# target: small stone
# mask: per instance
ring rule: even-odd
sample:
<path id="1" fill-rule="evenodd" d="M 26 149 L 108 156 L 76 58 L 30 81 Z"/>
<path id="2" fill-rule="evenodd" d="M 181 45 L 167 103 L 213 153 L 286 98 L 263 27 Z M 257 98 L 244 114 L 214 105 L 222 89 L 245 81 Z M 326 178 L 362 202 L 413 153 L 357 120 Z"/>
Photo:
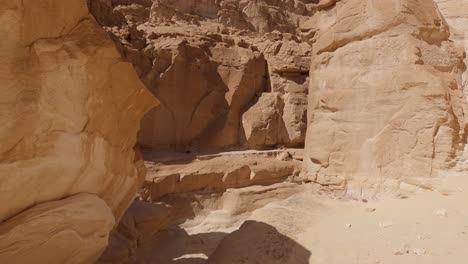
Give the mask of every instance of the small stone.
<path id="1" fill-rule="evenodd" d="M 398 193 L 397 198 L 402 199 L 407 199 L 408 197 L 408 196 L 403 194 L 399 194 Z"/>
<path id="2" fill-rule="evenodd" d="M 283 161 L 288 161 L 292 159 L 292 157 L 290 153 L 288 152 L 283 152 L 276 156 L 277 159 Z"/>
<path id="3" fill-rule="evenodd" d="M 394 225 L 394 222 L 392 221 L 381 221 L 380 223 L 379 221 L 379 226 L 382 228 L 386 228 L 390 227 Z"/>
<path id="4" fill-rule="evenodd" d="M 374 208 L 366 208 L 365 211 L 368 212 L 373 212 L 377 210 Z"/>
<path id="5" fill-rule="evenodd" d="M 435 215 L 441 217 L 447 217 L 448 215 L 447 210 L 443 208 L 441 208 L 436 210 L 432 213 Z"/>
<path id="6" fill-rule="evenodd" d="M 420 240 L 426 240 L 432 238 L 428 235 L 422 234 L 420 235 L 419 235 L 416 237 Z"/>
<path id="7" fill-rule="evenodd" d="M 408 254 L 410 251 L 411 247 L 407 244 L 406 244 L 392 253 L 395 255 L 401 255 Z"/>
<path id="8" fill-rule="evenodd" d="M 423 248 L 413 248 L 412 253 L 413 251 L 413 254 L 420 256 L 424 255 L 426 254 L 426 250 Z"/>
<path id="9" fill-rule="evenodd" d="M 349 223 L 348 223 L 344 225 L 345 229 L 349 229 L 353 226 Z"/>

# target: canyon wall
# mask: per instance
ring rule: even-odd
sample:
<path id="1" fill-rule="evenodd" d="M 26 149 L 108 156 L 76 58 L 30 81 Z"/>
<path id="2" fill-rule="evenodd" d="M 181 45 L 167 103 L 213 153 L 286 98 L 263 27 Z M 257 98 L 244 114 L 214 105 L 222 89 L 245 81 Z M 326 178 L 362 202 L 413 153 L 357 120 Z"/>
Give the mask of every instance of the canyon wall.
<path id="1" fill-rule="evenodd" d="M 93 13 L 119 44 L 125 57 L 132 62 L 144 83 L 161 100 L 161 106 L 153 110 L 143 119 L 138 143 L 152 151 L 182 151 L 217 150 L 229 148 L 271 148 L 276 146 L 303 147 L 305 137 L 308 76 L 311 47 L 301 39 L 297 26 L 311 14 L 311 6 L 302 1 L 177 1 L 173 0 L 155 1 L 110 1 L 98 0 L 91 5 Z"/>
<path id="2" fill-rule="evenodd" d="M 157 103 L 138 78 L 131 64 L 124 62 L 111 40 L 90 14 L 85 0 L 15 0 L 2 2 L 0 9 L 0 31 L 3 37 L 0 43 L 0 119 L 2 123 L 0 130 L 0 199 L 2 203 L 0 210 L 0 263 L 93 263 L 107 244 L 109 232 L 129 205 L 144 178 L 144 165 L 134 150 L 140 120 L 144 113 Z"/>
<path id="3" fill-rule="evenodd" d="M 245 149 L 306 148 L 303 156 L 284 150 L 267 153 L 203 156 L 170 162 L 150 161 L 150 174 L 146 177 L 148 196 L 155 200 L 174 193 L 218 192 L 257 184 L 266 185 L 289 180 L 317 183 L 363 197 L 362 186 L 384 180 L 437 176 L 440 171 L 454 168 L 468 169 L 466 145 L 467 40 L 467 0 L 324 0 L 202 0 L 40 0 L 12 0 L 0 4 L 0 31 L 4 37 L 0 44 L 0 140 L 0 198 L 4 202 L 0 209 L 0 263 L 94 263 L 105 247 L 111 231 L 133 199 L 145 177 L 144 164 L 135 148 L 136 143 L 149 152 Z M 170 226 L 172 219 L 158 226 L 159 215 L 169 208 L 154 211 L 152 230 Z M 128 226 L 146 225 L 146 211 L 140 218 L 125 217 Z M 211 261 L 220 259 L 232 241 L 225 240 Z M 139 241 L 125 238 L 131 246 L 124 245 L 118 253 L 137 246 Z M 351 178 L 360 183 L 351 186 Z"/>
<path id="4" fill-rule="evenodd" d="M 454 42 L 457 47 L 465 52 L 464 59 L 464 72 L 462 75 L 462 82 L 461 84 L 464 92 L 465 98 L 468 94 L 468 67 L 467 69 L 468 62 L 468 58 L 466 54 L 468 51 L 468 0 L 435 0 L 441 13 L 444 17 L 449 27 L 450 31 L 450 40 Z M 468 105 L 464 105 L 465 108 Z"/>
<path id="5" fill-rule="evenodd" d="M 435 176 L 439 170 L 454 166 L 456 156 L 463 150 L 465 139 L 465 100 L 462 74 L 466 67 L 463 61 L 465 51 L 449 39 L 459 37 L 456 32 L 451 34 L 449 26 L 433 1 L 411 0 L 386 1 L 372 0 L 349 0 L 337 2 L 334 6 L 316 13 L 303 28 L 313 32 L 313 51 L 310 78 L 305 167 L 311 180 L 324 184 L 343 186 L 347 179 L 376 179 Z"/>

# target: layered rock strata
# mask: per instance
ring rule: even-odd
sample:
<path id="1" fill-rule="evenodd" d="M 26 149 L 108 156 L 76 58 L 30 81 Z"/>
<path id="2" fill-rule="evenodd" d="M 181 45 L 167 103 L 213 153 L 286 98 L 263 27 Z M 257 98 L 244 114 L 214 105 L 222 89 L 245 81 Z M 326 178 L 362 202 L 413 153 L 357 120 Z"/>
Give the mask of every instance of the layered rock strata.
<path id="1" fill-rule="evenodd" d="M 256 185 L 269 185 L 275 183 L 281 182 L 298 175 L 301 169 L 302 154 L 302 150 L 278 150 L 274 151 L 257 152 L 253 151 L 242 151 L 230 153 L 222 153 L 215 155 L 205 155 L 167 159 L 147 161 L 145 162 L 148 169 L 144 191 L 141 196 L 144 200 L 157 201 L 162 197 L 169 194 L 190 193 L 209 193 L 222 192 L 229 188 L 238 188 Z"/>

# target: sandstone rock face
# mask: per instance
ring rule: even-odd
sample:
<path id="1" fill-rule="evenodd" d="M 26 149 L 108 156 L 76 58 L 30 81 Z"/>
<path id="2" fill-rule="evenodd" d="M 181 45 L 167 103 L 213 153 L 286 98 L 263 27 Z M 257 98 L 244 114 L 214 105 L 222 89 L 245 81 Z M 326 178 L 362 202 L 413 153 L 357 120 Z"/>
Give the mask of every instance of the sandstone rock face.
<path id="1" fill-rule="evenodd" d="M 61 200 L 43 203 L 27 210 L 6 221 L 0 225 L 0 247 L 2 251 L 0 258 L 0 263 L 48 263 L 52 264 L 71 263 L 91 263 L 95 262 L 108 243 L 108 236 L 115 223 L 115 219 L 111 210 L 104 201 L 95 195 L 87 194 L 80 194 Z"/>
<path id="2" fill-rule="evenodd" d="M 178 151 L 195 150 L 214 150 L 236 147 L 270 148 L 276 145 L 302 146 L 305 138 L 307 94 L 310 46 L 299 38 L 297 27 L 312 12 L 311 5 L 301 1 L 213 1 L 178 1 L 174 0 L 152 1 L 95 1 L 91 5 L 93 13 L 121 46 L 122 53 L 132 62 L 143 81 L 161 102 L 161 106 L 153 110 L 143 119 L 138 143 L 154 151 L 174 150 Z M 249 108 L 255 107 L 255 102 L 263 102 L 260 96 L 277 97 L 278 104 L 276 111 L 278 115 L 277 125 L 262 129 L 251 139 L 250 134 L 251 126 L 245 128 L 242 121 L 248 118 L 247 123 L 261 123 L 264 116 L 248 115 Z M 258 142 L 256 138 L 270 137 L 273 133 L 275 137 L 265 142 Z"/>
<path id="3" fill-rule="evenodd" d="M 157 233 L 173 224 L 176 219 L 176 210 L 168 205 L 162 204 L 153 204 L 139 201 L 135 201 L 124 214 L 118 227 L 114 230 L 113 235 L 109 241 L 109 245 L 97 263 L 107 263 L 111 264 L 124 263 L 130 263 L 134 260 L 138 246 L 138 244 L 144 243 L 153 237 Z"/>
<path id="4" fill-rule="evenodd" d="M 447 0 L 449 1 L 435 0 L 441 13 L 444 17 L 449 26 L 450 32 L 450 39 L 454 41 L 457 47 L 467 52 L 468 50 L 468 0 Z M 465 98 L 468 91 L 468 68 L 466 68 L 468 64 L 468 60 L 465 54 L 464 64 L 465 62 L 465 70 L 462 77 L 462 83 L 463 89 L 465 93 Z"/>
<path id="5" fill-rule="evenodd" d="M 464 40 L 467 38 L 468 30 L 468 26 L 467 22 L 468 18 L 468 0 L 435 0 L 442 15 L 443 15 L 449 26 L 451 35 L 450 38 L 466 49 L 467 45 Z"/>
<path id="6" fill-rule="evenodd" d="M 120 225 L 112 237 L 108 248 L 98 263 L 169 263 L 173 262 L 190 263 L 205 263 L 216 250 L 216 257 L 209 263 L 239 263 L 239 254 L 253 262 L 258 255 L 265 263 L 275 263 L 275 256 L 281 255 L 277 263 L 303 263 L 309 256 L 299 244 L 290 239 L 291 235 L 266 224 L 266 218 L 287 221 L 287 225 L 291 227 L 291 220 L 302 218 L 293 216 L 300 215 L 310 215 L 308 211 L 299 211 L 293 206 L 274 206 L 275 202 L 283 201 L 296 194 L 300 193 L 306 185 L 301 185 L 290 183 L 278 183 L 273 185 L 263 186 L 259 185 L 242 188 L 230 188 L 223 192 L 213 193 L 195 193 L 175 194 L 161 199 L 157 202 L 151 203 L 136 201 L 125 214 Z M 247 228 L 243 227 L 241 234 L 228 235 L 239 227 L 251 216 L 261 222 Z M 238 235 L 242 236 L 243 243 L 239 243 L 233 250 L 229 245 L 239 239 Z M 286 208 L 291 209 L 286 216 L 279 216 L 279 212 L 285 213 Z M 297 204 L 300 200 L 291 200 L 288 204 Z M 224 238 L 228 240 L 221 246 L 217 246 Z M 268 211 L 263 214 L 255 211 Z M 231 250 L 223 259 L 224 253 Z M 282 262 L 288 259 L 292 262 Z"/>
<path id="7" fill-rule="evenodd" d="M 269 185 L 275 183 L 282 182 L 291 177 L 299 174 L 301 166 L 302 156 L 302 150 L 283 150 L 259 152 L 251 151 L 241 151 L 229 153 L 222 153 L 214 155 L 204 155 L 188 157 L 176 157 L 169 159 L 154 159 L 145 162 L 148 170 L 144 192 L 141 196 L 146 200 L 153 201 L 157 201 L 165 195 L 187 193 L 198 193 L 222 192 L 229 188 L 240 188 L 255 185 Z"/>
<path id="8" fill-rule="evenodd" d="M 462 76 L 462 85 L 464 93 L 464 97 L 466 98 L 468 94 L 468 60 L 466 53 L 468 50 L 468 1 L 464 0 L 452 0 L 446 1 L 436 0 L 440 11 L 442 13 L 448 24 L 450 29 L 450 40 L 452 40 L 459 49 L 464 50 L 465 54 L 464 62 L 465 70 Z M 457 157 L 457 164 L 454 170 L 465 171 L 468 167 L 467 157 L 468 152 L 464 149 L 463 153 Z M 468 104 L 464 104 L 464 112 L 467 112 L 467 108 Z"/>
<path id="9" fill-rule="evenodd" d="M 301 31 L 308 32 L 314 51 L 312 59 L 309 94 L 308 125 L 304 166 L 311 180 L 327 183 L 332 179 L 336 184 L 348 178 L 421 177 L 436 175 L 437 170 L 451 165 L 450 161 L 457 155 L 464 136 L 465 122 L 464 100 L 461 75 L 464 68 L 462 51 L 449 41 L 449 28 L 434 2 L 414 0 L 382 1 L 374 0 L 365 1 L 350 0 L 339 2 L 314 14 L 310 21 L 303 24 Z"/>
<path id="10" fill-rule="evenodd" d="M 30 1 L 13 0 L 3 3 L 0 8 L 0 31 L 4 37 L 0 44 L 0 99 L 0 119 L 2 123 L 0 130 L 0 199 L 4 202 L 0 209 L 1 244 L 11 247 L 11 251 L 0 251 L 1 263 L 63 263 L 64 259 L 73 258 L 72 263 L 88 263 L 99 254 L 106 242 L 107 234 L 116 218 L 118 220 L 133 198 L 144 177 L 144 167 L 133 149 L 140 120 L 145 111 L 156 105 L 155 99 L 145 88 L 130 64 L 123 61 L 112 41 L 89 14 L 85 0 L 62 1 L 58 0 Z M 73 196 L 80 193 L 94 194 L 98 197 Z M 88 219 L 82 219 L 79 214 L 88 215 Z M 53 202 L 72 196 L 62 201 Z"/>

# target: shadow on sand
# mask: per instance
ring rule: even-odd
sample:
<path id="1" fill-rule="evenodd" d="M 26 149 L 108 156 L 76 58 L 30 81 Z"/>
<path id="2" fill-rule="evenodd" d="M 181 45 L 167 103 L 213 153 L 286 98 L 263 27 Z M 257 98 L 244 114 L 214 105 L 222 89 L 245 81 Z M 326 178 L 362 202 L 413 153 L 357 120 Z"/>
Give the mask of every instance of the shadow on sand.
<path id="1" fill-rule="evenodd" d="M 141 264 L 146 263 L 169 264 L 308 264 L 311 253 L 302 246 L 292 239 L 282 234 L 274 227 L 266 223 L 254 221 L 246 221 L 239 229 L 230 234 L 218 232 L 196 234 L 190 235 L 181 229 L 166 230 L 158 234 L 157 238 L 139 250 L 139 258 L 132 263 Z"/>

